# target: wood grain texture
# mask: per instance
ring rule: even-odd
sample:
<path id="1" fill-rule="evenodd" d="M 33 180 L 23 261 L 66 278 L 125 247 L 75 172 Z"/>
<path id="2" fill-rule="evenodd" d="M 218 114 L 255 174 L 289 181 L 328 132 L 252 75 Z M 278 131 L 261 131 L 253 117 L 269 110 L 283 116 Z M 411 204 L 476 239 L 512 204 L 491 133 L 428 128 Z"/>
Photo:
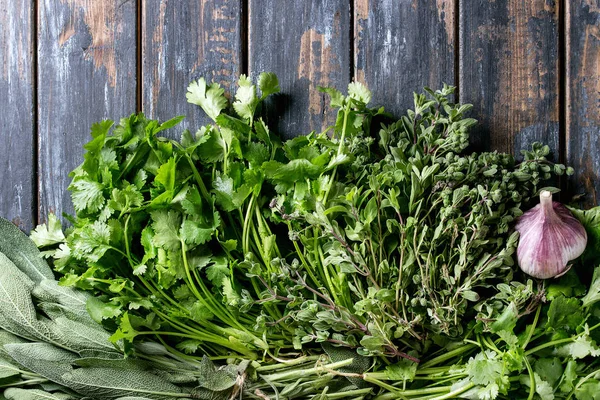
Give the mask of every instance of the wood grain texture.
<path id="1" fill-rule="evenodd" d="M 40 219 L 44 220 L 48 212 L 60 213 L 73 211 L 67 187 L 70 182 L 69 172 L 83 161 L 83 146 L 89 139 L 89 130 L 92 123 L 107 118 L 115 120 L 136 111 L 136 6 L 134 1 L 112 0 L 39 0 L 38 54 L 39 70 L 38 86 L 39 144 L 39 173 Z"/>
<path id="2" fill-rule="evenodd" d="M 491 2 L 484 0 L 460 0 L 460 101 L 474 104 L 473 116 L 481 122 L 472 132 L 473 148 L 502 150 L 519 154 L 520 149 L 529 147 L 533 141 L 541 141 L 548 144 L 558 159 L 559 133 L 559 87 L 558 2 L 546 0 L 498 0 Z"/>
<path id="3" fill-rule="evenodd" d="M 333 86 L 345 92 L 350 76 L 350 2 L 345 0 L 300 1 L 294 0 L 249 0 L 249 42 L 248 59 L 250 76 L 256 76 L 260 73 L 266 71 L 277 73 L 282 93 L 270 100 L 268 106 L 277 108 L 274 115 L 270 115 L 269 124 L 284 137 L 291 137 L 308 133 L 312 130 L 320 131 L 334 122 L 335 114 L 329 107 L 329 98 L 318 91 L 317 86 Z"/>
<path id="4" fill-rule="evenodd" d="M 567 1 L 565 22 L 566 28 L 566 83 L 567 91 L 566 105 L 566 153 L 567 163 L 575 168 L 576 174 L 569 181 L 569 193 L 585 194 L 582 200 L 584 206 L 593 206 L 599 204 L 600 196 L 600 4 L 595 0 L 574 0 Z"/>
<path id="5" fill-rule="evenodd" d="M 420 1 L 416 0 L 354 0 L 354 10 L 355 14 L 354 35 L 355 75 L 357 80 L 366 84 L 373 92 L 372 105 L 384 105 L 386 110 L 397 116 L 401 115 L 408 109 L 414 107 L 413 92 L 422 92 L 425 85 L 435 89 L 441 88 L 443 83 L 453 85 L 455 81 L 454 64 L 456 42 L 455 35 L 455 0 Z"/>
<path id="6" fill-rule="evenodd" d="M 143 3 L 143 22 L 142 26 L 143 60 L 143 111 L 151 117 L 166 120 L 178 115 L 187 115 L 181 126 L 193 131 L 210 121 L 198 106 L 186 103 L 186 90 L 189 83 L 193 80 L 203 77 L 210 82 L 218 82 L 229 92 L 236 87 L 236 83 L 241 70 L 242 45 L 241 20 L 241 0 L 147 0 Z M 170 135 L 178 135 L 181 129 L 175 129 Z"/>
<path id="7" fill-rule="evenodd" d="M 33 4 L 31 0 L 0 0 L 0 110 L 0 142 L 3 150 L 0 159 L 0 216 L 11 220 L 22 229 L 29 230 L 35 222 L 33 209 L 34 201 L 34 150 L 33 143 L 34 139 L 33 84 L 33 28 Z"/>

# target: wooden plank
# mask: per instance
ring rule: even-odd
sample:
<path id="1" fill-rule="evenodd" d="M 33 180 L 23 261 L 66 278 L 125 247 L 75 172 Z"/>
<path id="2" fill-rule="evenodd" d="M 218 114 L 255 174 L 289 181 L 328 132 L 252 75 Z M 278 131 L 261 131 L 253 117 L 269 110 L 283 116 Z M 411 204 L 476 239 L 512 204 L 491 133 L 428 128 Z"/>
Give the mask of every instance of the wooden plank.
<path id="1" fill-rule="evenodd" d="M 576 173 L 574 177 L 569 180 L 569 193 L 586 193 L 583 199 L 583 206 L 589 206 L 598 205 L 600 198 L 600 3 L 594 0 L 574 0 L 566 2 L 566 81 L 566 155 L 567 163 L 574 167 Z"/>
<path id="2" fill-rule="evenodd" d="M 455 0 L 418 1 L 370 0 L 354 0 L 355 23 L 354 28 L 355 75 L 357 80 L 364 83 L 373 90 L 373 105 L 384 105 L 386 110 L 397 116 L 404 114 L 407 109 L 414 107 L 413 92 L 422 92 L 425 85 L 435 89 L 441 88 L 443 83 L 453 85 L 455 81 L 454 70 L 455 49 L 456 45 L 455 30 Z"/>
<path id="3" fill-rule="evenodd" d="M 218 82 L 228 91 L 235 90 L 237 80 L 241 71 L 242 43 L 241 27 L 242 21 L 240 0 L 145 0 L 143 4 L 142 40 L 143 44 L 143 110 L 147 115 L 164 120 L 180 115 L 187 115 L 182 126 L 193 131 L 210 121 L 198 106 L 186 102 L 186 88 L 192 80 L 204 77 L 211 82 Z M 180 129 L 170 135 L 179 134 Z"/>
<path id="4" fill-rule="evenodd" d="M 276 108 L 276 117 L 269 118 L 269 125 L 285 137 L 290 137 L 307 133 L 313 130 L 319 131 L 334 122 L 335 113 L 329 108 L 329 98 L 318 91 L 317 86 L 333 86 L 345 92 L 350 76 L 350 52 L 349 15 L 350 5 L 348 0 L 299 1 L 295 0 L 249 0 L 249 44 L 248 59 L 250 75 L 255 76 L 264 71 L 275 72 L 279 77 L 282 94 L 270 100 L 269 105 Z"/>
<path id="5" fill-rule="evenodd" d="M 39 70 L 38 100 L 39 130 L 39 162 L 40 219 L 44 220 L 49 212 L 60 213 L 73 211 L 67 187 L 70 182 L 69 172 L 83 161 L 83 146 L 89 139 L 89 130 L 92 123 L 107 118 L 115 120 L 136 111 L 136 5 L 134 1 L 112 0 L 95 1 L 87 0 L 39 0 L 38 54 Z"/>
<path id="6" fill-rule="evenodd" d="M 33 213 L 34 201 L 33 191 L 34 185 L 34 150 L 33 65 L 33 29 L 34 25 L 32 4 L 31 0 L 0 0 L 0 62 L 0 116 L 0 140 L 3 150 L 0 159 L 0 215 L 11 220 L 23 230 L 28 231 L 35 222 Z"/>
<path id="7" fill-rule="evenodd" d="M 484 0 L 460 0 L 460 101 L 474 104 L 473 116 L 481 122 L 471 133 L 475 148 L 500 150 L 518 154 L 522 148 L 528 148 L 534 140 L 549 144 L 557 160 L 559 143 L 559 66 L 558 1 L 534 0 L 530 1 L 514 0 L 498 0 L 491 2 Z"/>

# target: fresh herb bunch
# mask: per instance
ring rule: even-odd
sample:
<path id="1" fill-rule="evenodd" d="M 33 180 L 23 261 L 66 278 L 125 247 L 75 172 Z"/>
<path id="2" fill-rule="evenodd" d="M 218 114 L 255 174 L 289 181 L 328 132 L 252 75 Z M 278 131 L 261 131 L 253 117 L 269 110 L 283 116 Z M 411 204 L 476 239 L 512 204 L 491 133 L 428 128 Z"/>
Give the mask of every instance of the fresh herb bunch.
<path id="1" fill-rule="evenodd" d="M 452 87 L 415 96 L 415 109 L 395 122 L 382 110 L 367 107 L 372 94 L 360 83 L 350 83 L 347 97 L 335 89 L 325 88 L 338 112 L 335 125 L 324 132 L 300 136 L 281 144 L 259 116 L 262 99 L 279 90 L 275 75 L 262 73 L 258 80 L 260 97 L 251 81 L 243 75 L 231 108 L 220 86 L 201 80 L 189 86 L 188 100 L 200 106 L 215 123 L 201 128 L 194 136 L 185 130 L 180 142 L 156 136 L 181 121 L 179 117 L 161 124 L 139 115 L 124 119 L 110 135 L 111 122 L 94 125 L 83 164 L 73 172 L 70 189 L 77 214 L 66 240 L 53 254 L 63 284 L 104 293 L 105 297 L 89 305 L 93 315 L 116 331 L 113 341 L 155 335 L 182 352 L 221 355 L 224 351 L 255 359 L 258 351 L 298 350 L 312 342 L 326 342 L 355 349 L 361 354 L 417 360 L 435 336 L 461 337 L 466 322 L 476 313 L 469 303 L 495 294 L 494 284 L 511 279 L 517 236 L 508 228 L 544 180 L 567 169 L 546 159 L 549 147 L 536 144 L 520 164 L 510 155 L 498 153 L 467 154 L 468 130 L 477 121 L 463 116 L 471 106 L 451 103 Z M 382 124 L 377 132 L 374 121 Z"/>
<path id="2" fill-rule="evenodd" d="M 262 165 L 274 157 L 279 142 L 262 120 L 255 118 L 263 99 L 279 90 L 276 75 L 265 73 L 258 77 L 259 96 L 256 87 L 243 75 L 239 81 L 239 88 L 232 106 L 235 117 L 224 112 L 229 103 L 218 84 L 207 85 L 203 78 L 190 85 L 187 100 L 200 106 L 217 124 L 200 128 L 195 134 L 184 131 L 180 142 L 157 136 L 181 121 L 181 116 L 160 124 L 139 114 L 121 120 L 111 133 L 112 121 L 105 121 L 92 127 L 92 141 L 87 144 L 83 164 L 72 172 L 71 192 L 76 214 L 64 243 L 46 243 L 60 246 L 51 252 L 56 270 L 64 275 L 61 284 L 106 294 L 88 305 L 92 316 L 116 331 L 112 341 L 124 339 L 129 342 L 141 335 L 156 335 L 160 338 L 170 338 L 169 345 L 185 353 L 193 353 L 198 350 L 210 355 L 235 354 L 256 358 L 256 352 L 286 346 L 286 329 L 267 337 L 254 329 L 257 317 L 250 308 L 265 289 L 262 280 L 268 283 L 272 271 L 271 258 L 280 254 L 274 235 L 262 212 L 272 195 L 263 193 L 265 175 Z M 247 255 L 261 264 L 260 278 L 247 278 L 241 266 Z M 280 310 L 267 304 L 260 309 L 276 321 L 283 316 Z"/>
<path id="3" fill-rule="evenodd" d="M 455 105 L 449 101 L 454 89 L 448 86 L 436 92 L 427 89 L 428 95 L 415 95 L 413 110 L 396 122 L 382 124 L 375 141 L 369 134 L 371 122 L 382 111 L 365 108 L 371 94 L 363 87 L 352 85 L 347 97 L 332 89 L 326 89 L 339 111 L 331 140 L 324 136 L 295 138 L 283 147 L 293 148 L 295 154 L 321 154 L 324 148 L 335 146 L 337 165 L 331 169 L 322 169 L 315 180 L 308 177 L 292 186 L 273 180 L 280 195 L 271 205 L 276 216 L 289 227 L 289 234 L 297 247 L 283 285 L 294 288 L 310 288 L 315 297 L 291 308 L 286 321 L 295 321 L 297 348 L 301 343 L 326 341 L 358 349 L 359 354 L 412 357 L 402 352 L 402 347 L 423 354 L 433 336 L 456 337 L 463 335 L 467 322 L 475 316 L 473 305 L 482 297 L 494 296 L 497 283 L 512 280 L 518 235 L 510 230 L 514 220 L 522 214 L 521 210 L 537 193 L 542 182 L 571 170 L 548 161 L 549 147 L 534 143 L 532 150 L 523 152 L 524 162 L 517 162 L 511 155 L 499 153 L 468 153 L 468 129 L 477 121 L 463 116 L 471 105 Z"/>
<path id="4" fill-rule="evenodd" d="M 338 111 L 335 125 L 320 133 L 313 132 L 281 143 L 260 117 L 262 100 L 279 89 L 275 75 L 261 74 L 256 87 L 243 75 L 232 105 L 218 85 L 200 80 L 189 86 L 188 101 L 199 105 L 216 123 L 201 128 L 195 135 L 185 130 L 180 141 L 158 137 L 159 133 L 178 124 L 180 117 L 161 124 L 140 114 L 124 119 L 110 134 L 111 122 L 94 125 L 83 164 L 73 172 L 72 193 L 76 214 L 65 237 L 56 216 L 32 233 L 32 238 L 51 257 L 64 285 L 93 292 L 86 305 L 91 317 L 110 331 L 118 353 L 143 357 L 142 349 L 164 349 L 174 360 L 194 366 L 194 389 L 182 389 L 183 398 L 229 398 L 235 394 L 257 399 L 409 398 L 420 399 L 566 398 L 591 399 L 598 388 L 600 270 L 586 275 L 585 265 L 599 265 L 596 240 L 575 274 L 573 270 L 549 287 L 526 279 L 512 264 L 518 236 L 511 231 L 514 222 L 549 178 L 573 171 L 548 160 L 549 148 L 535 143 L 519 163 L 510 154 L 468 152 L 468 130 L 476 121 L 464 116 L 471 106 L 452 104 L 452 86 L 415 96 L 415 108 L 397 121 L 380 109 L 368 108 L 371 93 L 359 83 L 349 84 L 347 96 L 332 88 L 322 88 Z M 597 210 L 575 212 L 594 240 L 600 230 Z M 228 363 L 216 370 L 204 355 Z M 589 288 L 580 284 L 579 275 L 592 282 Z"/>
<path id="5" fill-rule="evenodd" d="M 180 357 L 169 352 L 162 344 L 150 341 L 137 344 L 125 359 L 123 343 L 112 344 L 109 340 L 110 334 L 91 318 L 86 305 L 94 299 L 90 293 L 59 285 L 34 243 L 11 222 L 0 217 L 0 291 L 3 295 L 0 307 L 0 399 L 33 400 L 52 399 L 56 400 L 99 399 L 133 400 L 206 399 L 223 400 L 235 398 L 262 399 L 279 396 L 296 399 L 316 398 L 328 392 L 335 392 L 334 398 L 359 399 L 373 390 L 369 387 L 358 387 L 337 374 L 336 370 L 346 368 L 353 363 L 353 355 L 339 351 L 330 357 L 326 354 L 299 357 L 275 363 L 271 360 L 263 365 L 248 359 L 226 365 L 216 365 L 207 357 Z M 50 244 L 63 239 L 54 219 L 53 223 L 32 233 L 32 237 L 38 243 Z"/>
<path id="6" fill-rule="evenodd" d="M 380 400 L 401 398 L 412 399 L 447 399 L 456 398 L 479 399 L 566 399 L 589 400 L 595 399 L 600 390 L 600 349 L 597 344 L 600 339 L 600 317 L 598 305 L 600 298 L 600 267 L 596 267 L 589 287 L 581 283 L 579 276 L 589 276 L 587 264 L 578 263 L 577 272 L 571 270 L 561 278 L 538 291 L 533 290 L 532 282 L 500 284 L 497 296 L 478 304 L 478 309 L 496 309 L 492 319 L 485 312 L 478 315 L 477 320 L 460 340 L 449 342 L 416 368 L 394 365 L 380 371 L 365 374 L 365 379 L 389 390 L 375 397 Z M 596 221 L 587 227 L 597 234 L 600 227 Z M 596 217 L 600 211 L 597 207 L 592 212 Z"/>

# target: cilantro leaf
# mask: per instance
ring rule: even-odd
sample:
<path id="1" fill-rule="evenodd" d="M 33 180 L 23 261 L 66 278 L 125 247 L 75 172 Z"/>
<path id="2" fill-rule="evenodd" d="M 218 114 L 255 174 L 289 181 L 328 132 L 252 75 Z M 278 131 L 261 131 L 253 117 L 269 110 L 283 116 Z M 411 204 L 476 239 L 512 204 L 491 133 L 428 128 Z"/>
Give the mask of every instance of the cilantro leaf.
<path id="1" fill-rule="evenodd" d="M 188 91 L 186 95 L 187 101 L 193 104 L 199 105 L 209 117 L 215 121 L 223 109 L 227 108 L 228 101 L 224 95 L 224 91 L 218 83 L 213 83 L 208 87 L 204 78 L 200 78 L 195 82 L 190 83 L 188 87 Z"/>
<path id="2" fill-rule="evenodd" d="M 206 272 L 208 279 L 216 286 L 221 287 L 224 279 L 228 277 L 230 273 L 228 262 L 225 257 L 216 257 L 212 259 L 212 264 L 207 267 Z"/>
<path id="3" fill-rule="evenodd" d="M 319 91 L 324 93 L 329 94 L 330 98 L 331 98 L 330 105 L 333 108 L 340 108 L 344 106 L 344 97 L 341 92 L 333 88 L 323 87 L 318 86 Z"/>
<path id="4" fill-rule="evenodd" d="M 155 178 L 155 181 L 159 183 L 168 191 L 174 190 L 175 185 L 176 165 L 176 161 L 174 157 L 171 157 L 167 162 L 161 165 Z"/>
<path id="5" fill-rule="evenodd" d="M 495 383 L 503 377 L 503 364 L 501 359 L 496 358 L 496 354 L 486 350 L 485 352 L 479 353 L 473 358 L 469 359 L 465 369 L 465 371 L 469 376 L 473 384 L 486 386 Z"/>
<path id="6" fill-rule="evenodd" d="M 143 195 L 135 185 L 127 184 L 123 189 L 114 188 L 112 192 L 111 197 L 109 204 L 110 208 L 117 211 L 127 211 L 133 207 L 140 207 L 144 199 Z"/>
<path id="7" fill-rule="evenodd" d="M 82 170 L 84 171 L 93 178 L 95 178 L 100 168 L 100 157 L 105 145 L 107 135 L 114 122 L 110 120 L 105 120 L 98 123 L 94 123 L 91 128 L 91 132 L 92 140 L 84 145 L 84 149 L 88 150 L 84 155 L 84 161 L 82 165 Z"/>
<path id="8" fill-rule="evenodd" d="M 121 308 L 117 305 L 105 302 L 96 297 L 89 297 L 86 303 L 86 308 L 90 315 L 96 322 L 101 323 L 104 319 L 108 319 L 115 318 L 121 315 Z"/>
<path id="9" fill-rule="evenodd" d="M 351 82 L 348 86 L 348 96 L 353 99 L 361 102 L 365 104 L 369 103 L 371 99 L 371 93 L 366 86 L 359 82 Z"/>
<path id="10" fill-rule="evenodd" d="M 567 298 L 561 295 L 552 300 L 548 312 L 548 320 L 547 327 L 552 328 L 557 330 L 564 329 L 568 331 L 573 331 L 584 322 L 581 305 L 579 299 L 575 298 Z"/>
<path id="11" fill-rule="evenodd" d="M 65 242 L 65 237 L 62 229 L 61 222 L 55 214 L 50 213 L 48 216 L 48 223 L 39 225 L 30 233 L 30 239 L 39 247 L 49 246 Z"/>
<path id="12" fill-rule="evenodd" d="M 70 239 L 70 244 L 72 247 L 72 252 L 75 257 L 79 259 L 86 259 L 92 262 L 97 262 L 111 247 L 110 243 L 111 237 L 111 229 L 108 224 L 98 220 L 91 224 L 83 226 L 75 231 Z"/>
<path id="13" fill-rule="evenodd" d="M 275 73 L 269 72 L 262 72 L 259 76 L 258 81 L 258 85 L 262 93 L 261 99 L 265 99 L 268 96 L 272 94 L 279 93 L 280 89 L 278 79 Z"/>
<path id="14" fill-rule="evenodd" d="M 183 223 L 181 227 L 180 234 L 181 238 L 188 244 L 198 245 L 203 244 L 211 240 L 211 239 L 216 227 L 210 226 L 205 226 L 198 222 L 192 220 L 186 219 Z"/>
<path id="15" fill-rule="evenodd" d="M 169 211 L 165 210 L 157 210 L 150 213 L 153 221 L 152 226 L 154 230 L 153 244 L 159 247 L 163 247 L 168 250 L 177 250 L 180 248 L 181 244 L 179 236 L 179 232 L 181 225 L 181 216 L 178 212 L 173 210 Z"/>
<path id="16" fill-rule="evenodd" d="M 596 262 L 600 261 L 600 207 L 595 207 L 588 210 L 582 210 L 569 207 L 569 209 L 572 213 L 581 223 L 585 228 L 588 238 L 586 249 L 582 258 Z"/>
<path id="17" fill-rule="evenodd" d="M 600 392 L 600 382 L 596 379 L 590 379 L 578 387 L 575 391 L 575 398 L 578 400 L 598 400 Z"/>
<path id="18" fill-rule="evenodd" d="M 600 267 L 595 267 L 594 271 L 591 284 L 587 294 L 583 297 L 582 301 L 583 307 L 589 307 L 600 300 Z"/>
<path id="19" fill-rule="evenodd" d="M 503 330 L 505 331 L 512 332 L 516 325 L 518 318 L 518 310 L 514 302 L 511 302 L 504 310 L 494 323 L 491 324 L 490 329 L 492 332 L 496 333 Z"/>
<path id="20" fill-rule="evenodd" d="M 193 339 L 190 339 L 177 343 L 176 347 L 177 349 L 182 351 L 186 354 L 193 354 L 197 352 L 201 347 L 203 343 L 201 341 Z"/>
<path id="21" fill-rule="evenodd" d="M 565 367 L 560 386 L 560 390 L 564 393 L 570 393 L 574 387 L 574 383 L 577 378 L 577 363 L 575 360 L 569 359 Z"/>
<path id="22" fill-rule="evenodd" d="M 581 359 L 591 355 L 591 356 L 598 357 L 600 356 L 600 350 L 588 334 L 578 335 L 574 341 L 556 349 L 555 353 L 560 356 L 569 356 L 575 359 Z"/>
<path id="23" fill-rule="evenodd" d="M 535 362 L 534 369 L 535 373 L 537 373 L 541 379 L 547 382 L 552 386 L 559 380 L 563 373 L 563 367 L 560 359 L 556 357 L 552 358 L 543 358 L 539 359 Z"/>
<path id="24" fill-rule="evenodd" d="M 252 121 L 258 104 L 258 99 L 256 95 L 256 88 L 246 76 L 242 74 L 238 81 L 238 89 L 235 96 L 236 100 L 233 104 L 234 109 L 240 117 L 248 121 Z"/>
<path id="25" fill-rule="evenodd" d="M 103 193 L 104 187 L 100 182 L 94 181 L 82 175 L 80 175 L 73 180 L 68 189 L 72 192 L 71 198 L 75 209 L 78 212 L 88 212 L 92 213 L 100 210 L 105 203 L 105 199 Z"/>

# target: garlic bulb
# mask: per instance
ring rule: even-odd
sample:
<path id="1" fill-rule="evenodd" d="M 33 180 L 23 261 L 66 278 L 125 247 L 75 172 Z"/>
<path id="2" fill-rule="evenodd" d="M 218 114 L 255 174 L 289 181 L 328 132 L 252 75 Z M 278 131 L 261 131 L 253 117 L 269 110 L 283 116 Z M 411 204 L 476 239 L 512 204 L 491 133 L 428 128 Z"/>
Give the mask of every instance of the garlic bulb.
<path id="1" fill-rule="evenodd" d="M 540 196 L 540 203 L 520 217 L 515 229 L 520 233 L 517 255 L 519 266 L 526 273 L 536 278 L 545 279 L 560 276 L 568 271 L 568 262 L 580 256 L 585 249 L 587 242 L 587 235 L 583 226 L 564 205 L 552 201 L 552 193 L 548 191 L 541 191 Z"/>

